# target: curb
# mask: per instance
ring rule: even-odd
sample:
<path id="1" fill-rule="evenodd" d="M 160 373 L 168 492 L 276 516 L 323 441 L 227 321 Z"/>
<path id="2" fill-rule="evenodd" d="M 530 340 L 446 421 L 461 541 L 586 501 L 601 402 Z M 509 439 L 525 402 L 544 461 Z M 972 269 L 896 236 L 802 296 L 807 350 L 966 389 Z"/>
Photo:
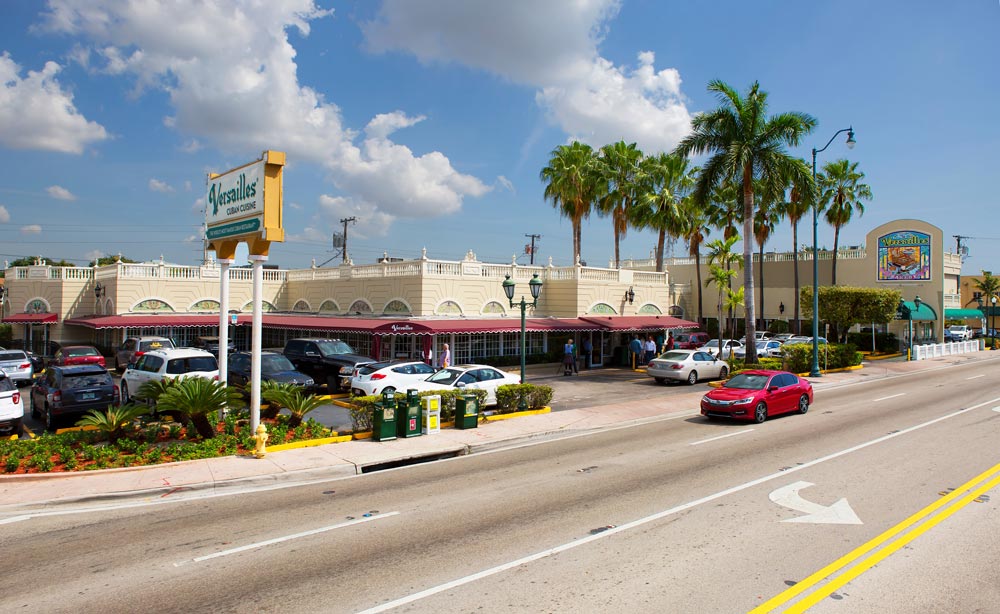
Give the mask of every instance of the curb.
<path id="1" fill-rule="evenodd" d="M 534 415 L 546 414 L 551 412 L 550 406 L 535 410 L 528 410 L 519 412 L 515 412 L 503 414 L 485 415 L 484 416 L 485 421 L 490 422 Z"/>

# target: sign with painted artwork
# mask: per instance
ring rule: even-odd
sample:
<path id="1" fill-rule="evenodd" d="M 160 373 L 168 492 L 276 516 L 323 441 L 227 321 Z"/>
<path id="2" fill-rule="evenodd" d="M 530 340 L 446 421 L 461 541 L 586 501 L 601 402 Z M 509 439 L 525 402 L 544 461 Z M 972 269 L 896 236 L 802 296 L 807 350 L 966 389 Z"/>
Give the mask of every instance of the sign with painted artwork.
<path id="1" fill-rule="evenodd" d="M 877 281 L 926 281 L 931 279 L 931 247 L 930 234 L 914 231 L 896 231 L 879 237 L 877 244 L 878 269 L 877 274 Z"/>

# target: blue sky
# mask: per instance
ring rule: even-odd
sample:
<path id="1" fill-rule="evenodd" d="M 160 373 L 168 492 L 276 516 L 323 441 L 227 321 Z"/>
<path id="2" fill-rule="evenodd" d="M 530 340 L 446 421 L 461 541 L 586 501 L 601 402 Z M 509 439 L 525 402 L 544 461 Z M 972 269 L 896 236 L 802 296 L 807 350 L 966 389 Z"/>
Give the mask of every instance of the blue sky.
<path id="1" fill-rule="evenodd" d="M 330 236 L 341 229 L 338 219 L 355 216 L 348 240 L 354 263 L 370 263 L 383 254 L 456 260 L 472 249 L 482 261 L 526 263 L 525 234 L 541 234 L 535 262 L 571 264 L 571 227 L 543 198 L 538 174 L 553 148 L 575 137 L 597 146 L 623 138 L 649 153 L 671 149 L 687 132 L 691 116 L 716 106 L 705 85 L 720 78 L 742 91 L 756 79 L 770 95 L 771 112 L 797 110 L 815 115 L 819 126 L 794 153 L 807 159 L 839 129 L 854 125 L 858 146 L 849 152 L 839 138 L 819 157 L 819 165 L 843 156 L 859 163 L 874 194 L 865 214 L 841 230 L 842 245 L 859 244 L 871 227 L 896 218 L 915 217 L 940 226 L 953 250 L 952 234 L 971 236 L 965 274 L 996 269 L 1000 214 L 993 181 L 1000 143 L 997 119 L 1000 4 L 993 0 L 945 4 L 928 2 L 666 2 L 654 0 L 576 0 L 572 1 L 394 0 L 347 2 L 300 0 L 131 2 L 127 0 L 52 0 L 0 3 L 0 260 L 39 254 L 78 262 L 118 252 L 137 260 L 164 259 L 184 264 L 200 263 L 205 177 L 257 158 L 264 149 L 286 150 L 284 244 L 272 245 L 270 263 L 302 268 L 333 257 Z M 610 220 L 594 217 L 583 228 L 582 256 L 591 265 L 606 266 L 614 251 Z M 631 230 L 622 243 L 622 257 L 647 257 L 656 242 L 652 233 Z M 766 249 L 790 250 L 792 237 L 786 222 Z M 820 244 L 833 247 L 833 229 L 820 224 Z M 810 240 L 809 222 L 800 225 L 800 242 Z"/>

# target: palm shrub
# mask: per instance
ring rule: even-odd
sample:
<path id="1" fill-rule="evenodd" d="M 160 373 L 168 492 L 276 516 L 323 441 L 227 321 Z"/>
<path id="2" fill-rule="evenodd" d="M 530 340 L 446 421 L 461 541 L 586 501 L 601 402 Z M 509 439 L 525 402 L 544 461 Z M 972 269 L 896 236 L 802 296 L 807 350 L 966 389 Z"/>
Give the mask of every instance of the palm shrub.
<path id="1" fill-rule="evenodd" d="M 117 407 L 110 406 L 104 411 L 92 410 L 77 422 L 77 426 L 94 426 L 98 431 L 106 436 L 112 445 L 118 444 L 125 434 L 125 429 L 141 416 L 149 412 L 148 408 L 140 405 L 128 404 Z"/>
<path id="2" fill-rule="evenodd" d="M 261 382 L 261 398 L 267 401 L 268 405 L 266 411 L 262 406 L 260 415 L 261 419 L 265 419 L 272 420 L 276 418 L 282 408 L 287 406 L 284 401 L 287 396 L 298 389 L 297 385 L 287 382 L 277 382 L 266 380 Z"/>
<path id="3" fill-rule="evenodd" d="M 158 380 L 150 380 L 142 384 L 136 392 L 139 398 L 155 407 L 161 395 L 182 381 L 178 378 L 163 378 Z M 175 421 L 181 417 L 171 412 L 167 412 Z"/>
<path id="4" fill-rule="evenodd" d="M 179 413 L 192 423 L 200 436 L 205 439 L 211 439 L 217 434 L 210 418 L 224 410 L 242 406 L 243 400 L 239 391 L 225 386 L 217 381 L 198 377 L 190 377 L 179 380 L 159 396 L 156 407 L 158 411 Z"/>
<path id="5" fill-rule="evenodd" d="M 277 403 L 288 410 L 291 415 L 288 422 L 288 429 L 296 429 L 302 422 L 304 416 L 315 409 L 324 405 L 325 401 L 319 398 L 315 395 L 305 394 L 298 388 L 291 385 L 289 390 L 272 390 L 267 400 L 271 403 Z"/>

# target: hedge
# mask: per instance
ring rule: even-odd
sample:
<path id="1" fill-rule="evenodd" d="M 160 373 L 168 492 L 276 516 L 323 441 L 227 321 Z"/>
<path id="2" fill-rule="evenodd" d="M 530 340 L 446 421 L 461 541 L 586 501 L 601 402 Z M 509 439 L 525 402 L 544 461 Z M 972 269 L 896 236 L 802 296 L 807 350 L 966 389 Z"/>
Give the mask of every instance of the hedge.
<path id="1" fill-rule="evenodd" d="M 860 365 L 864 357 L 857 349 L 857 345 L 849 344 L 819 344 L 818 362 L 821 369 L 836 369 Z M 812 361 L 812 344 L 786 344 L 781 347 L 784 354 L 785 370 L 795 373 L 803 373 L 811 371 Z"/>

